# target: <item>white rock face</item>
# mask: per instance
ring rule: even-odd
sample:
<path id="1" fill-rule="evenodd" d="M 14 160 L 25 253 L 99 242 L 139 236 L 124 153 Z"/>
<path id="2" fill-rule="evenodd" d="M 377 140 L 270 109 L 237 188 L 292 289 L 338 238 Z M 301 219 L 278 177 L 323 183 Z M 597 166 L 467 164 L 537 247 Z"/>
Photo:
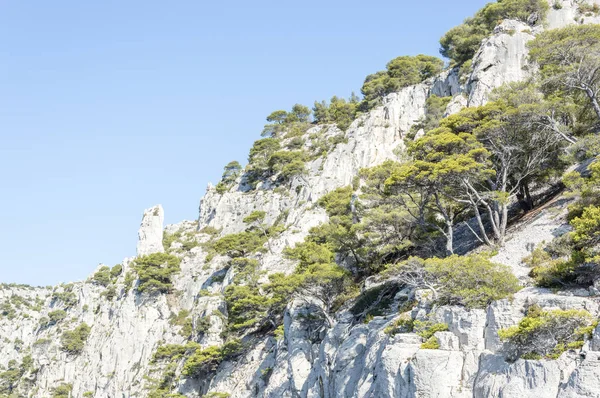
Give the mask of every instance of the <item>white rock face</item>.
<path id="1" fill-rule="evenodd" d="M 493 89 L 506 83 L 523 80 L 531 76 L 533 69 L 527 62 L 528 50 L 526 44 L 537 34 L 545 29 L 554 29 L 577 23 L 600 23 L 600 15 L 583 15 L 579 12 L 579 8 L 582 3 L 591 4 L 600 4 L 600 0 L 551 0 L 547 19 L 542 26 L 533 28 L 525 23 L 513 20 L 506 20 L 496 27 L 492 36 L 484 40 L 473 61 L 473 71 L 467 84 L 468 100 L 468 106 L 479 106 L 486 103 L 490 93 Z"/>
<path id="2" fill-rule="evenodd" d="M 473 63 L 473 72 L 469 81 L 469 106 L 479 106 L 486 103 L 491 90 L 508 82 L 523 80 L 529 76 L 526 69 L 528 52 L 525 44 L 534 37 L 530 26 L 522 22 L 511 20 L 506 20 L 495 29 L 492 36 L 484 41 L 479 51 L 475 56 Z"/>
<path id="3" fill-rule="evenodd" d="M 598 397 L 600 393 L 600 355 L 599 351 L 594 353 L 589 353 L 586 357 L 570 375 L 568 381 L 561 386 L 557 396 L 559 398 L 585 398 Z"/>
<path id="4" fill-rule="evenodd" d="M 162 244 L 163 234 L 164 212 L 160 204 L 149 209 L 145 210 L 138 233 L 137 255 L 140 256 L 146 255 L 158 252 L 164 252 L 163 243 Z"/>
<path id="5" fill-rule="evenodd" d="M 581 14 L 579 10 L 580 4 L 587 4 L 591 5 L 596 4 L 600 5 L 600 0 L 559 0 L 555 2 L 550 1 L 551 6 L 546 19 L 546 23 L 547 29 L 554 29 L 566 26 L 567 25 L 575 23 L 600 23 L 600 17 L 594 14 L 588 15 Z M 556 3 L 561 7 L 559 8 L 552 6 Z"/>
<path id="6" fill-rule="evenodd" d="M 397 157 L 411 128 L 425 113 L 425 102 L 430 95 L 452 96 L 445 114 L 457 113 L 462 107 L 485 104 L 492 89 L 506 82 L 528 77 L 526 43 L 543 28 L 532 29 L 521 22 L 506 20 L 484 42 L 476 56 L 467 88 L 460 84 L 457 70 L 446 71 L 437 77 L 387 96 L 379 107 L 359 117 L 344 133 L 333 126 L 314 126 L 305 136 L 307 149 L 313 144 L 309 136 L 314 133 L 327 137 L 343 137 L 325 156 L 307 163 L 308 174 L 291 182 L 289 191 L 274 190 L 267 182 L 251 191 L 240 180 L 223 195 L 210 186 L 200 205 L 198 220 L 167 226 L 166 231 L 183 237 L 163 249 L 163 210 L 160 205 L 145 211 L 139 231 L 138 256 L 169 250 L 181 259 L 180 272 L 173 278 L 173 293 L 152 295 L 136 292 L 136 282 L 128 279 L 132 259 L 123 260 L 123 272 L 112 280 L 109 288 L 88 281 L 46 289 L 6 285 L 0 286 L 0 304 L 15 311 L 0 316 L 0 374 L 12 360 L 19 362 L 30 353 L 37 373 L 28 371 L 17 392 L 26 397 L 51 397 L 52 388 L 63 383 L 73 384 L 73 397 L 82 397 L 87 391 L 97 398 L 126 398 L 147 396 L 152 383 L 144 376 L 161 379 L 163 369 L 151 362 L 158 345 L 186 343 L 185 325 L 176 321 L 179 314 L 204 330 L 193 337 L 203 348 L 222 344 L 228 311 L 221 295 L 236 275 L 227 257 L 214 256 L 211 260 L 203 245 L 212 238 L 245 230 L 244 218 L 257 209 L 266 212 L 265 224 L 281 223 L 286 230 L 265 247 L 267 252 L 254 256 L 265 276 L 275 272 L 291 272 L 296 264 L 282 256 L 283 249 L 302 241 L 310 229 L 327 220 L 324 210 L 314 205 L 322 195 L 352 183 L 359 170 Z M 453 306 L 434 307 L 424 299 L 411 313 L 414 319 L 448 323 L 448 331 L 435 333 L 440 350 L 421 349 L 423 339 L 415 333 L 390 334 L 389 326 L 399 317 L 396 310 L 362 324 L 346 309 L 332 316 L 325 314 L 319 301 L 306 296 L 293 301 L 286 309 L 283 338 L 258 334 L 245 339 L 246 349 L 239 358 L 223 362 L 211 377 L 181 380 L 176 392 L 192 398 L 210 392 L 227 392 L 234 398 L 313 398 L 538 397 L 600 397 L 600 329 L 581 352 L 567 352 L 558 360 L 505 362 L 498 330 L 518 324 L 528 306 L 535 303 L 546 309 L 585 309 L 598 317 L 598 298 L 559 294 L 544 289 L 524 288 L 513 299 L 493 302 L 487 309 L 469 310 Z M 561 214 L 549 209 L 520 229 L 512 230 L 506 245 L 492 260 L 508 265 L 526 283 L 528 270 L 521 261 L 537 243 L 551 239 L 564 221 Z M 548 29 L 572 23 L 600 21 L 596 16 L 579 16 L 575 0 L 560 0 L 562 8 L 549 10 Z M 61 335 L 85 321 L 92 331 L 80 354 L 69 354 L 61 348 Z M 53 324 L 47 320 L 56 309 L 65 311 L 66 318 Z"/>
<path id="7" fill-rule="evenodd" d="M 525 397 L 529 398 L 550 397 L 556 397 L 565 374 L 570 372 L 574 363 L 574 358 L 564 358 L 554 361 L 541 360 L 537 361 L 520 359 L 511 364 L 504 361 L 502 356 L 490 354 L 481 354 L 480 365 L 473 392 L 475 397 Z"/>

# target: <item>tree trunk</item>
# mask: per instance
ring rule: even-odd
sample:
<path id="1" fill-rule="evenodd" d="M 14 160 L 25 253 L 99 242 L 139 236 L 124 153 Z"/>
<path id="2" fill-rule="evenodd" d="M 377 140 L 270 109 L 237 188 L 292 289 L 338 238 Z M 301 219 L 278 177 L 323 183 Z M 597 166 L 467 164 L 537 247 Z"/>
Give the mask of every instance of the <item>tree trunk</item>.
<path id="1" fill-rule="evenodd" d="M 454 254 L 453 245 L 453 224 L 450 220 L 446 222 L 447 227 L 446 238 L 446 249 L 447 255 L 452 255 Z"/>
<path id="2" fill-rule="evenodd" d="M 501 213 L 500 217 L 501 217 L 500 231 L 500 235 L 498 240 L 498 244 L 499 246 L 503 246 L 506 233 L 507 224 L 508 220 L 508 204 L 504 203 L 501 206 Z"/>
<path id="3" fill-rule="evenodd" d="M 596 94 L 592 89 L 592 88 L 586 85 L 585 91 L 591 102 L 594 110 L 599 120 L 600 120 L 600 105 L 597 98 Z"/>
<path id="4" fill-rule="evenodd" d="M 523 211 L 527 212 L 533 209 L 534 205 L 527 183 L 521 183 L 519 186 L 519 191 L 517 195 L 518 200 L 521 207 Z"/>
<path id="5" fill-rule="evenodd" d="M 530 192 L 528 183 L 524 183 L 523 186 L 524 186 L 525 198 L 530 210 L 534 208 L 535 206 Z"/>
<path id="6" fill-rule="evenodd" d="M 479 209 L 476 204 L 473 207 L 480 230 L 482 237 L 487 245 L 493 247 L 493 246 L 492 242 L 488 239 L 487 233 L 480 214 Z"/>

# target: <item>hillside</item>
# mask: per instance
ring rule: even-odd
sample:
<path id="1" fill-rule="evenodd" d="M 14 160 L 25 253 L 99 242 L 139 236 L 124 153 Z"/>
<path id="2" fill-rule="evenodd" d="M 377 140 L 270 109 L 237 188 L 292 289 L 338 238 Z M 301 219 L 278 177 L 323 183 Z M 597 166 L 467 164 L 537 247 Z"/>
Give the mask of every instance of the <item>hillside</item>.
<path id="1" fill-rule="evenodd" d="M 0 289 L 0 397 L 210 397 L 214 398 L 279 397 L 367 397 L 388 398 L 431 397 L 600 397 L 600 289 L 592 254 L 564 272 L 567 262 L 544 258 L 540 248 L 576 233 L 560 260 L 598 245 L 594 228 L 577 224 L 597 202 L 597 187 L 571 175 L 566 191 L 560 181 L 565 171 L 579 161 L 562 156 L 576 146 L 584 153 L 599 122 L 585 96 L 565 94 L 560 103 L 574 98 L 563 114 L 577 113 L 576 123 L 563 115 L 556 130 L 542 129 L 542 140 L 512 146 L 530 145 L 530 153 L 544 149 L 544 163 L 528 156 L 530 171 L 506 179 L 514 192 L 495 187 L 492 193 L 474 204 L 446 188 L 459 185 L 461 168 L 490 180 L 490 172 L 470 163 L 487 148 L 485 140 L 464 137 L 469 112 L 496 104 L 500 95 L 528 98 L 530 88 L 519 86 L 511 91 L 493 91 L 511 82 L 529 82 L 544 72 L 542 55 L 532 64 L 527 43 L 554 29 L 600 24 L 600 1 L 557 0 L 550 3 L 544 16 L 528 12 L 526 18 L 504 18 L 477 43 L 477 50 L 467 62 L 452 54 L 450 64 L 418 83 L 390 89 L 370 100 L 369 81 L 388 78 L 381 73 L 364 83 L 364 101 L 324 104 L 328 115 L 308 121 L 300 109 L 270 117 L 267 134 L 251 149 L 248 167 L 230 162 L 219 185 L 210 185 L 200 202 L 198 220 L 163 226 L 164 212 L 160 204 L 143 212 L 136 255 L 113 267 L 101 266 L 85 281 L 44 288 L 5 284 Z M 452 146 L 471 145 L 442 174 L 441 183 L 426 185 L 414 175 L 407 177 L 405 165 L 436 167 L 444 161 L 430 158 L 443 145 L 429 140 L 444 127 L 465 140 Z M 493 108 L 471 136 L 496 127 L 489 119 L 500 113 L 514 115 L 511 110 Z M 494 210 L 506 205 L 506 233 L 496 236 Z M 464 264 L 484 267 L 481 276 L 458 272 Z M 334 114 L 334 106 L 353 106 L 350 119 Z M 541 339 L 511 328 L 522 325 L 523 318 Z M 528 112 L 517 131 L 535 131 Z M 498 154 L 479 162 L 494 167 Z M 435 269 L 452 278 L 427 280 L 436 276 Z M 544 92 L 544 101 L 556 98 Z"/>

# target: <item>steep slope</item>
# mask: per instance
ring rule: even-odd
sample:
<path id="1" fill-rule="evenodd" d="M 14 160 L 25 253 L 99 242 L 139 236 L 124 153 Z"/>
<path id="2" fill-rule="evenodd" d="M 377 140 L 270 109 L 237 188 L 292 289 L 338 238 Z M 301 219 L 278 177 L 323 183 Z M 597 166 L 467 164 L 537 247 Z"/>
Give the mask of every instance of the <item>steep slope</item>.
<path id="1" fill-rule="evenodd" d="M 121 272 L 111 277 L 112 294 L 106 286 L 88 281 L 48 288 L 3 285 L 0 290 L 0 366 L 14 370 L 31 359 L 33 366 L 22 367 L 20 382 L 14 389 L 15 396 L 50 397 L 57 386 L 70 386 L 73 397 L 147 397 L 152 378 L 160 379 L 166 370 L 151 361 L 159 345 L 186 343 L 184 318 L 196 326 L 205 323 L 198 342 L 203 348 L 221 344 L 227 309 L 220 295 L 233 279 L 233 267 L 227 267 L 228 258 L 208 253 L 201 244 L 214 238 L 245 230 L 244 218 L 256 210 L 265 211 L 265 224 L 281 223 L 286 229 L 269 243 L 269 251 L 255 256 L 265 274 L 294 271 L 295 263 L 283 257 L 283 249 L 302 241 L 310 228 L 328 220 L 324 210 L 315 205 L 319 198 L 338 187 L 350 185 L 360 169 L 396 159 L 412 126 L 424 115 L 428 96 L 453 96 L 446 113 L 485 103 L 491 90 L 507 82 L 528 78 L 526 42 L 539 32 L 520 22 L 506 20 L 483 42 L 466 83 L 461 85 L 458 70 L 449 70 L 439 76 L 387 96 L 382 105 L 361 116 L 344 132 L 332 126 L 314 126 L 303 137 L 306 150 L 330 137 L 335 139 L 327 154 L 307 162 L 308 175 L 292 179 L 288 190 L 277 190 L 266 180 L 251 191 L 243 175 L 223 194 L 210 185 L 201 201 L 198 220 L 169 225 L 163 232 L 163 209 L 159 206 L 145 211 L 139 233 L 138 256 L 171 250 L 181 258 L 181 271 L 173 277 L 174 292 L 156 295 L 137 293 L 129 277 L 134 258 L 124 259 Z M 356 324 L 353 314 L 345 307 L 331 320 L 318 300 L 309 297 L 294 300 L 286 309 L 283 338 L 256 335 L 246 341 L 248 348 L 240 358 L 222 362 L 211 377 L 181 379 L 177 392 L 191 398 L 209 392 L 229 393 L 231 397 L 489 397 L 594 397 L 600 389 L 600 333 L 597 329 L 584 358 L 569 352 L 556 361 L 524 360 L 508 363 L 501 354 L 497 330 L 516 324 L 524 315 L 524 306 L 536 303 L 546 309 L 585 309 L 598 317 L 600 304 L 587 292 L 556 294 L 544 289 L 527 288 L 519 292 L 513 301 L 503 300 L 494 303 L 486 310 L 467 310 L 461 307 L 442 306 L 434 308 L 433 318 L 450 326 L 447 332 L 438 332 L 440 350 L 421 349 L 421 338 L 412 332 L 391 336 L 384 330 L 397 320 L 397 315 L 379 316 L 366 323 Z M 495 259 L 513 267 L 519 276 L 527 278 L 519 257 L 563 226 L 565 218 L 546 208 L 539 218 L 521 227 Z M 574 22 L 579 1 L 560 1 L 561 8 L 551 7 L 547 27 L 559 27 Z M 79 352 L 64 351 L 64 335 L 84 323 L 92 327 Z M 432 308 L 424 297 L 412 311 L 413 319 L 423 319 Z M 408 291 L 399 291 L 393 299 L 396 308 L 408 302 Z M 163 248 L 164 232 L 181 237 Z M 599 17 L 584 17 L 583 22 L 599 23 Z M 193 242 L 190 250 L 181 250 L 186 240 Z"/>

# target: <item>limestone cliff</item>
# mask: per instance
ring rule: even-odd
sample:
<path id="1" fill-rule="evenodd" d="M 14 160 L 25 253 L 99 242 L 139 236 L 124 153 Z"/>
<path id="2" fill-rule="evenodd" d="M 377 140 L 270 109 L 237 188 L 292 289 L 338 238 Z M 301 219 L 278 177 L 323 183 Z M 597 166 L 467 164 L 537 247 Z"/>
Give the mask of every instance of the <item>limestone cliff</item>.
<path id="1" fill-rule="evenodd" d="M 174 276 L 174 293 L 154 295 L 136 293 L 130 275 L 133 258 L 124 259 L 121 272 L 113 276 L 115 289 L 109 294 L 106 286 L 88 281 L 43 288 L 2 284 L 0 291 L 0 372 L 30 356 L 34 366 L 27 369 L 14 389 L 15 396 L 50 398 L 54 387 L 71 384 L 73 397 L 147 397 L 150 379 L 165 372 L 151 362 L 159 345 L 186 343 L 176 316 L 183 311 L 195 326 L 203 322 L 205 331 L 197 342 L 204 347 L 220 345 L 228 311 L 220 294 L 233 279 L 233 270 L 226 266 L 228 258 L 209 255 L 202 246 L 215 233 L 222 236 L 245 230 L 243 219 L 256 210 L 265 211 L 265 224 L 281 223 L 286 229 L 268 243 L 269 250 L 255 256 L 265 274 L 277 272 L 291 273 L 296 265 L 282 255 L 283 249 L 302 241 L 310 229 L 327 220 L 327 214 L 315 204 L 320 197 L 334 189 L 351 184 L 360 169 L 398 158 L 411 127 L 424 115 L 428 96 L 452 96 L 446 114 L 458 112 L 462 107 L 485 104 L 492 89 L 508 82 L 529 77 L 526 43 L 544 27 L 532 29 L 522 22 L 506 20 L 482 44 L 466 78 L 455 69 L 387 96 L 382 105 L 361 116 L 344 132 L 333 125 L 312 127 L 303 137 L 305 149 L 317 144 L 316 139 L 336 138 L 328 154 L 307 162 L 308 175 L 292 179 L 288 191 L 273 189 L 270 181 L 263 181 L 251 190 L 243 174 L 224 194 L 210 185 L 200 203 L 198 220 L 163 227 L 163 210 L 160 205 L 144 211 L 139 233 L 137 256 L 170 250 L 181 258 L 181 271 Z M 516 324 L 523 317 L 526 305 L 536 303 L 543 308 L 586 309 L 595 316 L 600 315 L 599 301 L 594 291 L 556 292 L 526 286 L 511 300 L 496 301 L 485 310 L 469 310 L 451 306 L 431 307 L 425 298 L 410 312 L 413 319 L 423 319 L 428 314 L 450 326 L 447 332 L 437 332 L 440 350 L 421 349 L 421 338 L 414 333 L 387 335 L 383 330 L 397 319 L 397 310 L 413 292 L 400 289 L 393 298 L 396 311 L 359 324 L 345 306 L 332 318 L 323 311 L 320 301 L 310 297 L 294 300 L 285 311 L 283 337 L 254 336 L 246 342 L 247 349 L 240 358 L 220 363 L 214 374 L 200 379 L 181 379 L 175 392 L 191 398 L 212 392 L 228 393 L 233 398 L 268 397 L 376 397 L 380 398 L 437 397 L 600 397 L 600 328 L 582 350 L 586 355 L 567 352 L 555 361 L 521 359 L 511 363 L 505 361 L 497 330 Z M 564 201 L 542 211 L 537 219 L 514 228 L 505 247 L 494 259 L 512 267 L 515 274 L 525 280 L 527 272 L 520 261 L 533 246 L 559 233 L 564 224 Z M 554 28 L 577 22 L 600 23 L 599 17 L 580 17 L 576 10 L 580 1 L 560 0 L 561 7 L 551 7 L 546 27 Z M 90 327 L 89 337 L 77 355 L 60 349 L 62 334 L 84 323 Z M 163 246 L 165 235 L 183 237 Z M 180 250 L 186 241 L 195 243 L 190 250 Z"/>

